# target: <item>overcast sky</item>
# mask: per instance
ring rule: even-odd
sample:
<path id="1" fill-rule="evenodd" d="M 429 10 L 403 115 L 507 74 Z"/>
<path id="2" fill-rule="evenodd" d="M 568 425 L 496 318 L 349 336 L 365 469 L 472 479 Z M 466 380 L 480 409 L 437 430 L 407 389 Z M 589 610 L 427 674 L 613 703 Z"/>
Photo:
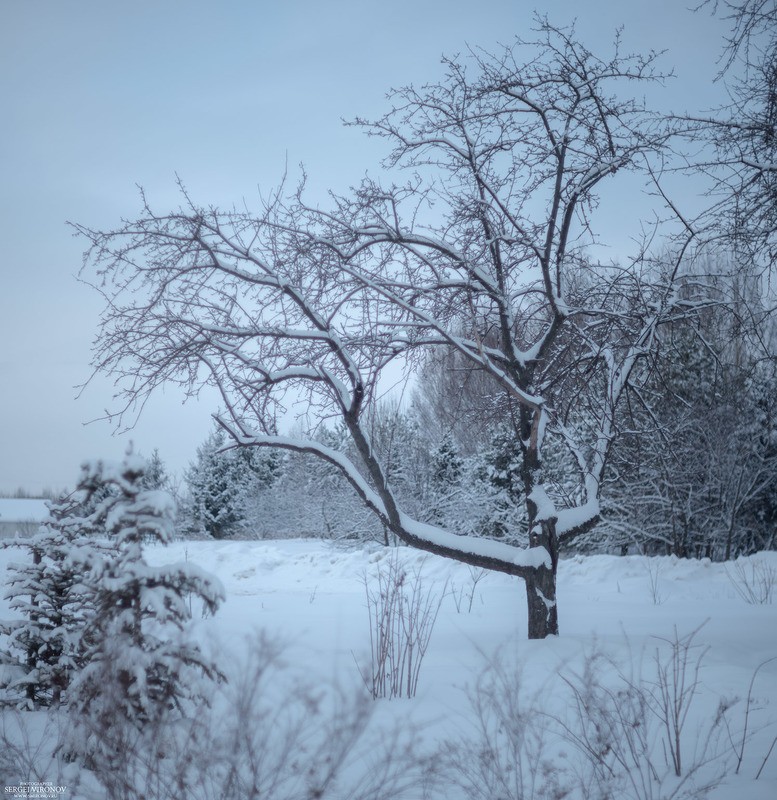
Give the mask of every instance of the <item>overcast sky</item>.
<path id="1" fill-rule="evenodd" d="M 386 109 L 385 93 L 390 87 L 432 80 L 440 74 L 439 56 L 463 51 L 467 44 L 489 48 L 530 32 L 536 0 L 395 0 L 378 4 L 363 0 L 214 0 L 107 2 L 103 0 L 0 0 L 0 492 L 72 486 L 84 458 L 119 458 L 130 437 L 145 455 L 157 447 L 171 471 L 182 472 L 210 428 L 211 397 L 183 405 L 175 392 L 155 398 L 132 433 L 116 437 L 106 422 L 84 425 L 112 406 L 112 387 L 99 378 L 78 397 L 76 387 L 90 376 L 90 344 L 96 332 L 100 303 L 94 292 L 76 279 L 85 242 L 73 237 L 66 220 L 107 228 L 140 210 L 136 185 L 142 185 L 158 210 L 176 205 L 175 173 L 179 174 L 198 203 L 227 205 L 256 197 L 257 187 L 273 187 L 288 165 L 304 162 L 315 187 L 347 188 L 370 169 L 374 174 L 382 145 L 341 124 L 341 118 L 378 115 Z M 629 50 L 667 49 L 663 64 L 678 74 L 666 91 L 666 108 L 697 111 L 720 103 L 722 86 L 712 83 L 725 25 L 674 0 L 589 0 L 585 3 L 554 0 L 544 8 L 554 23 L 565 24 L 577 17 L 580 36 L 593 51 L 607 47 L 617 26 L 623 25 Z M 630 215 L 628 198 L 617 198 L 612 214 Z"/>

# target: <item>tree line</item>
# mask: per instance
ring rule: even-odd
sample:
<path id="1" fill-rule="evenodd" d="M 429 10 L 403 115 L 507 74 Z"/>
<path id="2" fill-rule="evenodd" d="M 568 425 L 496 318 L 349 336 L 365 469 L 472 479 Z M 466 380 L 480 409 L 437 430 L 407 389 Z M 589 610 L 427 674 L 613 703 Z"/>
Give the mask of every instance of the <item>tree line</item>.
<path id="1" fill-rule="evenodd" d="M 629 403 L 621 436 L 612 453 L 601 523 L 575 543 L 575 552 L 639 553 L 726 559 L 777 547 L 777 376 L 773 363 L 761 361 L 738 332 L 736 318 L 715 309 L 692 325 L 677 325 L 666 340 L 655 372 Z M 524 546 L 528 545 L 524 490 L 520 476 L 522 453 L 515 443 L 514 410 L 494 385 L 480 380 L 459 358 L 426 362 L 409 403 L 386 400 L 376 405 L 369 422 L 372 445 L 406 509 L 423 522 Z M 232 447 L 224 430 L 216 427 L 199 448 L 181 487 L 179 531 L 184 535 L 250 538 L 309 536 L 391 543 L 395 537 L 369 514 L 337 471 L 310 456 Z M 553 449 L 546 458 L 551 496 L 558 505 L 576 486 L 568 481 L 563 450 Z M 357 460 L 343 426 L 319 430 L 321 442 Z"/>

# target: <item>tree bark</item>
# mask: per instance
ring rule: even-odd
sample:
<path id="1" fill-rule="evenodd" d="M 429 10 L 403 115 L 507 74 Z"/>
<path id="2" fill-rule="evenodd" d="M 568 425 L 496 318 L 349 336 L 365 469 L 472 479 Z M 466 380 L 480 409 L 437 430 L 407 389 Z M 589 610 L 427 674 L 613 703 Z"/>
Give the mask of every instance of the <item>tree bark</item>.
<path id="1" fill-rule="evenodd" d="M 555 519 L 550 519 L 539 524 L 530 537 L 530 546 L 543 546 L 551 553 L 551 567 L 540 567 L 533 570 L 525 578 L 528 612 L 528 639 L 543 639 L 550 635 L 559 635 L 558 616 L 558 609 L 556 597 L 556 580 L 558 557 L 558 545 L 556 540 Z"/>
<path id="2" fill-rule="evenodd" d="M 528 609 L 528 639 L 542 639 L 559 633 L 558 622 L 558 613 L 556 599 L 556 579 L 552 570 L 545 568 L 541 568 L 525 579 Z"/>

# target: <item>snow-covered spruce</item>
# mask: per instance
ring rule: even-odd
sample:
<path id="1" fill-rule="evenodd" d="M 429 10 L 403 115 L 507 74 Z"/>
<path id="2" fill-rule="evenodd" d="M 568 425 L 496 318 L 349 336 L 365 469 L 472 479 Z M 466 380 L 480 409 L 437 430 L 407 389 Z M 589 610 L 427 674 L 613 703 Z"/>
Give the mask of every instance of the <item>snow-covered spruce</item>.
<path id="1" fill-rule="evenodd" d="M 244 531 L 250 524 L 250 511 L 255 503 L 254 498 L 275 485 L 280 469 L 280 457 L 278 453 L 262 453 L 254 449 L 231 450 L 223 430 L 217 427 L 197 450 L 196 460 L 192 463 L 185 476 L 190 495 L 187 511 L 189 531 L 211 536 L 217 539 L 227 538 Z"/>
<path id="2" fill-rule="evenodd" d="M 87 621 L 93 614 L 93 589 L 82 578 L 80 561 L 72 558 L 73 552 L 85 543 L 83 523 L 84 506 L 77 493 L 49 504 L 49 517 L 34 536 L 7 543 L 27 551 L 29 560 L 10 564 L 5 595 L 12 610 L 21 614 L 18 618 L 0 622 L 0 663 L 3 668 L 0 683 L 0 703 L 27 708 L 59 704 L 66 701 L 68 688 L 73 674 L 83 663 L 82 631 Z"/>
<path id="3" fill-rule="evenodd" d="M 70 707 L 72 724 L 67 743 L 68 751 L 92 762 L 99 757 L 103 765 L 118 753 L 113 744 L 124 739 L 126 726 L 140 729 L 145 721 L 161 718 L 172 710 L 185 712 L 187 703 L 203 699 L 202 681 L 221 677 L 216 666 L 187 634 L 191 596 L 201 601 L 204 612 L 214 612 L 224 595 L 219 581 L 190 563 L 150 567 L 143 555 L 143 542 L 168 543 L 173 528 L 174 502 L 166 491 L 143 489 L 144 460 L 130 453 L 120 465 L 100 461 L 84 465 L 80 486 L 89 496 L 109 485 L 113 490 L 97 505 L 88 520 L 89 528 L 106 536 L 112 547 L 80 547 L 74 556 L 80 560 L 94 594 L 95 615 L 84 632 L 87 662 L 73 683 Z"/>

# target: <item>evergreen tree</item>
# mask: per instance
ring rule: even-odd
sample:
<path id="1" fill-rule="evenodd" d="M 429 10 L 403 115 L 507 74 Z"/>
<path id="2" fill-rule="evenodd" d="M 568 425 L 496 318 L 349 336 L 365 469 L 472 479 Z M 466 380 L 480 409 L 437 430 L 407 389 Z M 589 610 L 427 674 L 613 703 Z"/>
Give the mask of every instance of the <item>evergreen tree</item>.
<path id="1" fill-rule="evenodd" d="M 459 487 L 462 476 L 463 463 L 450 431 L 446 431 L 441 441 L 431 453 L 430 476 L 429 521 L 444 524 L 456 493 Z"/>
<path id="2" fill-rule="evenodd" d="M 432 482 L 443 491 L 456 485 L 461 478 L 463 464 L 450 432 L 446 432 L 441 442 L 432 455 Z"/>
<path id="3" fill-rule="evenodd" d="M 233 500 L 235 488 L 231 481 L 228 460 L 218 451 L 226 444 L 222 430 L 216 430 L 210 434 L 206 440 L 197 450 L 196 460 L 190 467 L 185 476 L 191 496 L 191 514 L 203 532 L 215 538 L 222 538 L 231 535 L 232 528 L 237 519 Z"/>
<path id="4" fill-rule="evenodd" d="M 281 473 L 282 458 L 277 452 L 248 448 L 229 449 L 224 433 L 220 428 L 213 431 L 198 449 L 196 459 L 187 472 L 185 477 L 189 490 L 189 514 L 195 527 L 201 531 L 216 539 L 228 538 L 242 532 L 248 532 L 252 525 L 258 494 L 273 486 Z"/>
<path id="5" fill-rule="evenodd" d="M 525 521 L 522 511 L 523 499 L 521 472 L 523 464 L 523 455 L 515 441 L 515 437 L 507 427 L 503 425 L 497 428 L 490 440 L 479 456 L 476 477 L 488 501 L 480 503 L 479 507 L 488 509 L 488 515 L 479 521 L 480 535 L 515 538 L 521 526 Z"/>
<path id="6" fill-rule="evenodd" d="M 11 621 L 0 622 L 0 635 L 6 638 L 0 653 L 0 664 L 4 664 L 6 677 L 0 684 L 0 701 L 21 707 L 34 708 L 66 702 L 71 677 L 84 663 L 82 630 L 93 612 L 93 591 L 83 580 L 80 565 L 72 556 L 75 549 L 84 544 L 83 503 L 76 494 L 49 504 L 49 518 L 32 538 L 14 540 L 13 545 L 25 550 L 30 559 L 26 563 L 10 563 L 5 597 L 10 600 L 10 608 L 21 614 L 21 618 Z"/>
<path id="7" fill-rule="evenodd" d="M 175 708 L 181 712 L 189 701 L 200 701 L 199 679 L 219 677 L 218 669 L 186 635 L 191 597 L 199 598 L 205 611 L 214 612 L 223 594 L 217 580 L 190 563 L 152 567 L 144 560 L 143 542 L 168 543 L 173 529 L 174 503 L 165 491 L 144 489 L 145 461 L 130 454 L 119 466 L 99 461 L 84 466 L 80 487 L 88 494 L 99 492 L 106 483 L 115 488 L 88 519 L 88 527 L 107 536 L 112 546 L 109 551 L 82 546 L 76 553 L 94 593 L 94 615 L 87 628 L 86 664 L 73 683 L 70 707 L 75 719 L 70 742 L 71 752 L 90 758 L 120 758 L 116 736 L 125 723 L 140 730 L 146 721 L 157 720 Z"/>
<path id="8" fill-rule="evenodd" d="M 142 485 L 144 489 L 168 490 L 170 487 L 170 479 L 167 473 L 164 463 L 160 457 L 158 449 L 156 447 L 147 461 L 147 467 L 142 480 Z"/>

